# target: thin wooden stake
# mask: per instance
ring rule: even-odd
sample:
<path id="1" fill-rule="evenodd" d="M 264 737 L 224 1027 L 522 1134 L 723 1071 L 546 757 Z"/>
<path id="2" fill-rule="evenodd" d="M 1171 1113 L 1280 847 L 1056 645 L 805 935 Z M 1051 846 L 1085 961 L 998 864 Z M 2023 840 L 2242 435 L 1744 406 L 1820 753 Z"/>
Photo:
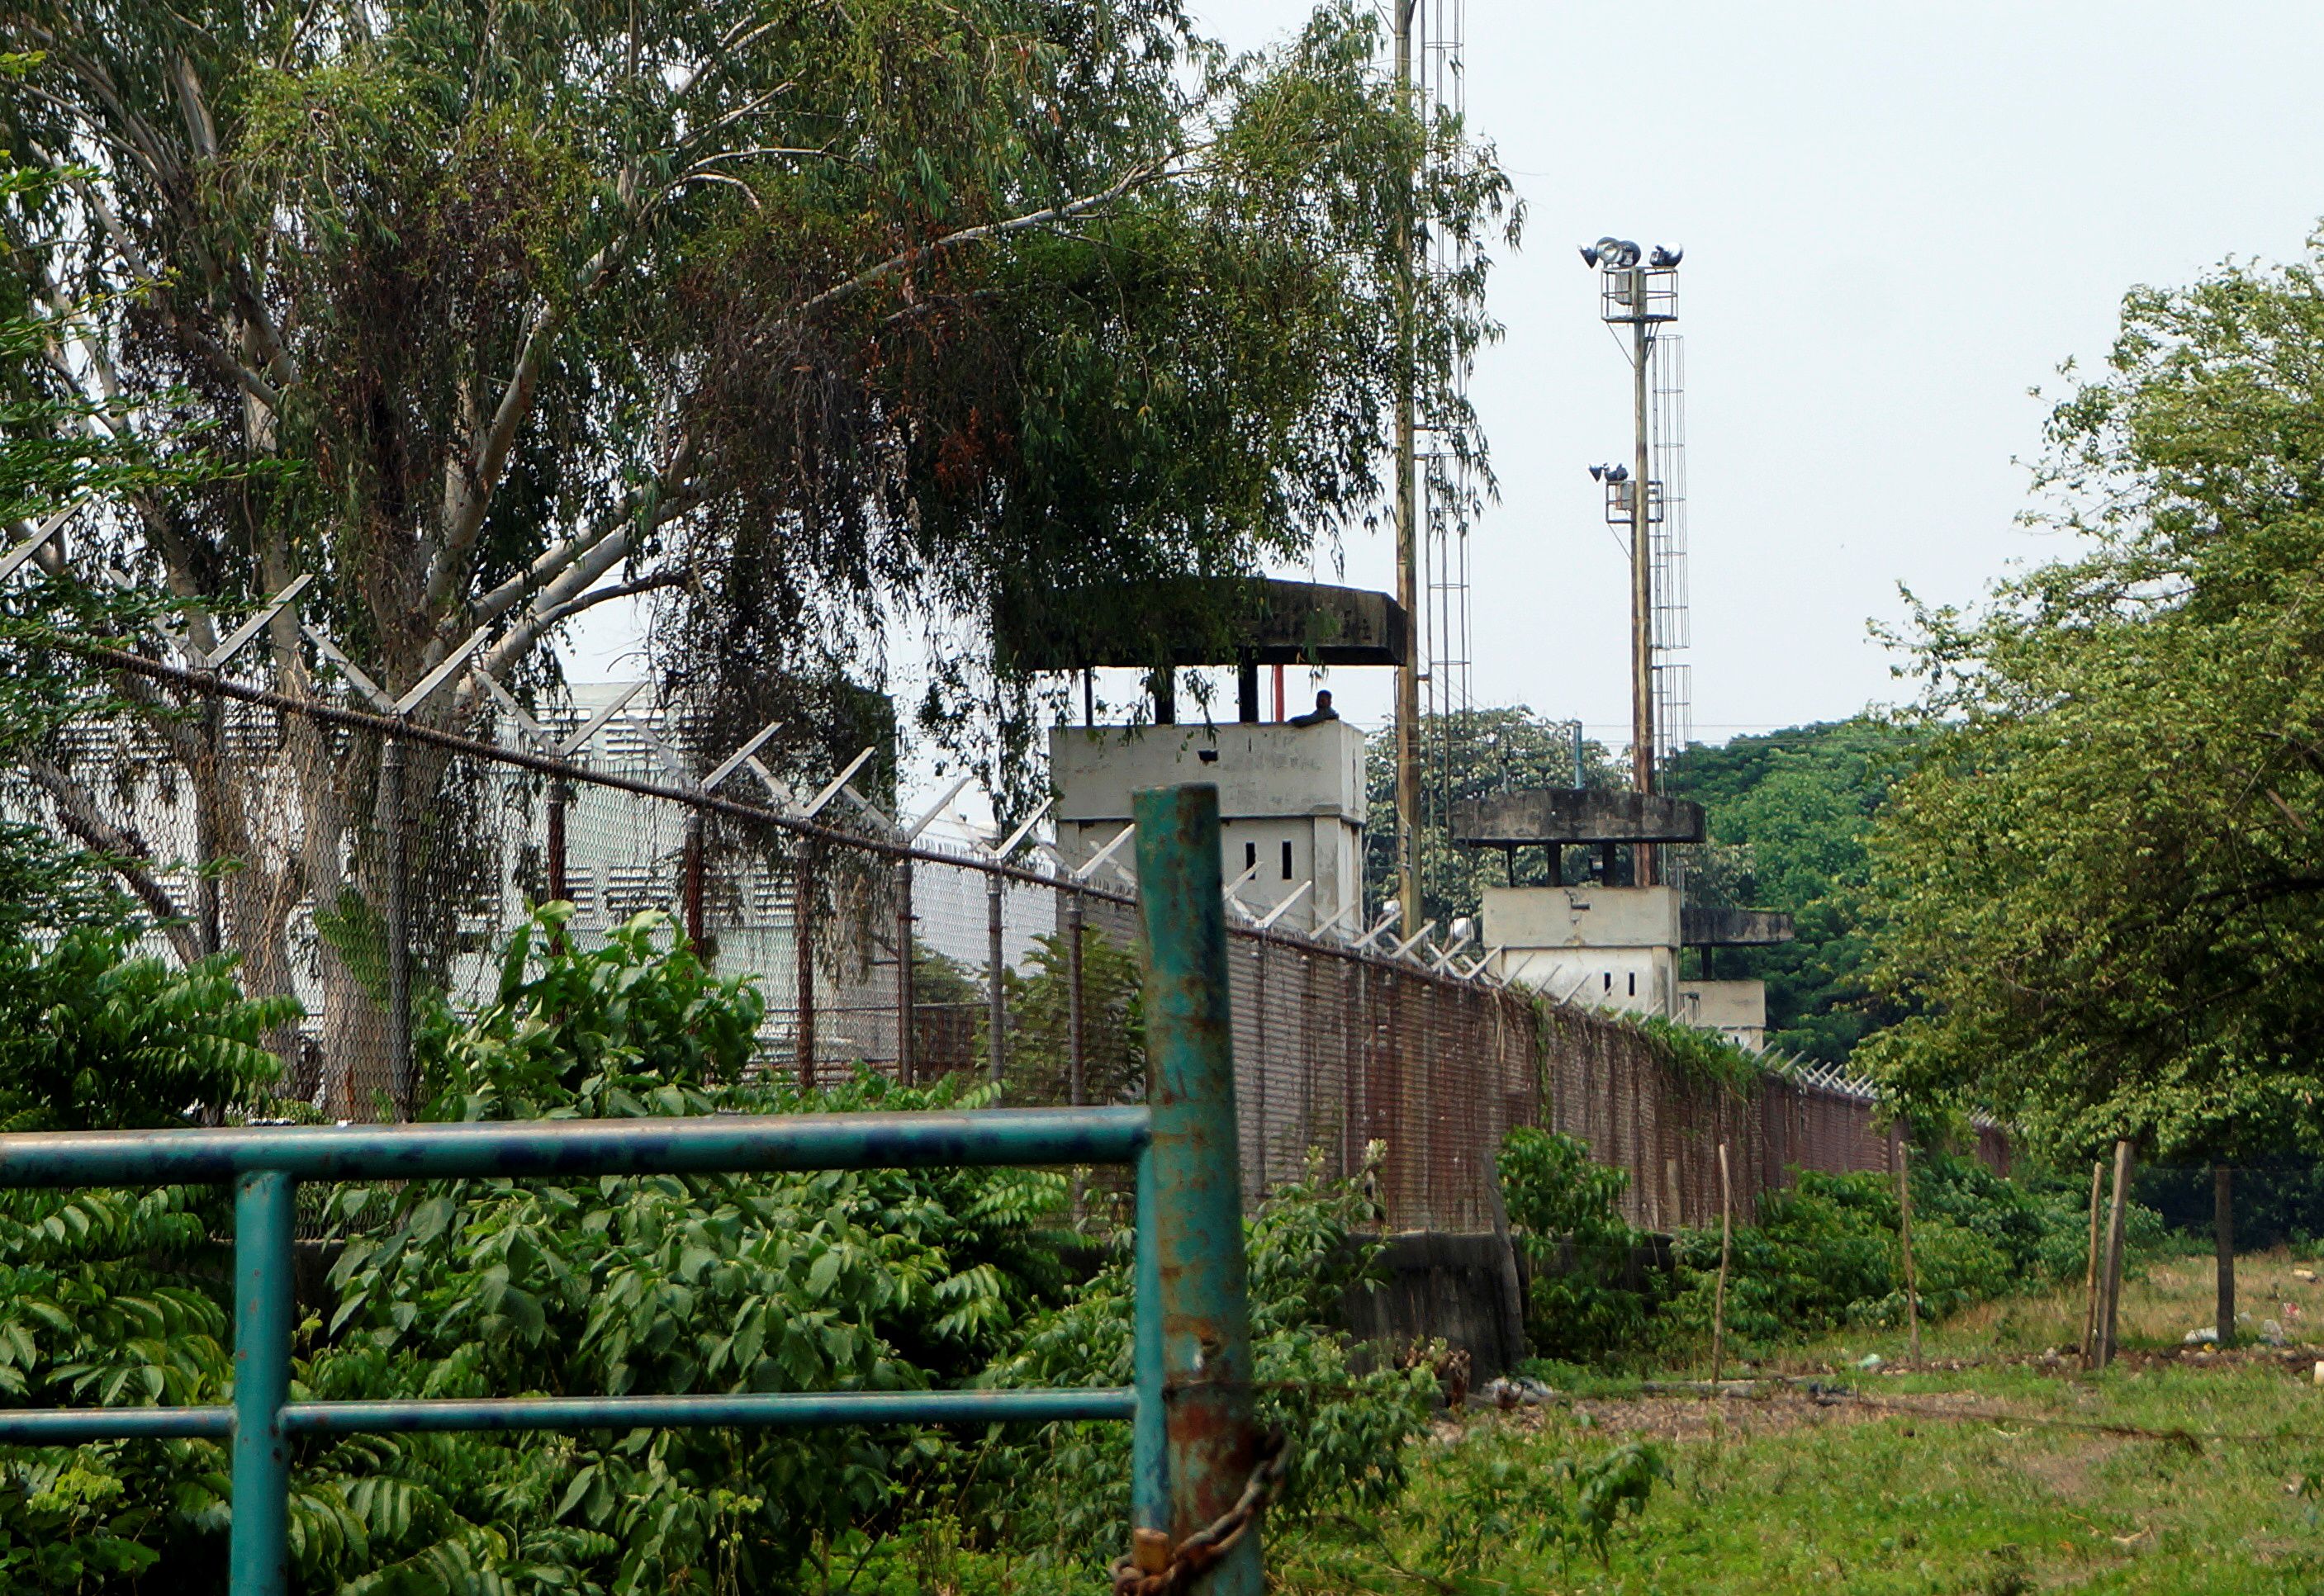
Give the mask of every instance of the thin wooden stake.
<path id="1" fill-rule="evenodd" d="M 2113 1185 L 2109 1206 L 2101 1288 L 2100 1321 L 2098 1328 L 2097 1369 L 2109 1365 L 2116 1347 L 2119 1297 L 2122 1272 L 2127 1190 L 2131 1176 L 2133 1143 L 2126 1138 L 2116 1142 Z"/>
<path id="2" fill-rule="evenodd" d="M 1721 1248 L 1714 1305 L 1714 1318 L 1711 1379 L 1715 1383 L 1723 1377 L 1724 1306 L 1730 1264 L 1732 1204 L 1731 1181 L 1728 1142 L 1720 1142 L 1718 1150 L 1721 1190 Z"/>
<path id="3" fill-rule="evenodd" d="M 2085 1298 L 2085 1322 L 2080 1349 L 2085 1369 L 2095 1368 L 2097 1326 L 2098 1316 L 2098 1288 L 2101 1245 L 2100 1220 L 2105 1168 L 2105 1160 L 2094 1160 L 2089 1208 L 2089 1236 Z"/>
<path id="4" fill-rule="evenodd" d="M 2216 1283 L 2216 1306 L 2215 1323 L 2218 1345 L 2225 1349 L 2236 1342 L 2236 1270 L 2232 1197 L 2233 1188 L 2233 1169 L 2224 1162 L 2214 1166 L 2214 1226 Z"/>
<path id="5" fill-rule="evenodd" d="M 1900 1207 L 1900 1235 L 1907 1315 L 1910 1360 L 1917 1363 L 1921 1357 L 1921 1343 L 1917 1312 L 1916 1280 L 1911 1238 L 1911 1197 L 1909 1186 L 1909 1143 L 1900 1136 L 1897 1141 L 1897 1174 Z"/>

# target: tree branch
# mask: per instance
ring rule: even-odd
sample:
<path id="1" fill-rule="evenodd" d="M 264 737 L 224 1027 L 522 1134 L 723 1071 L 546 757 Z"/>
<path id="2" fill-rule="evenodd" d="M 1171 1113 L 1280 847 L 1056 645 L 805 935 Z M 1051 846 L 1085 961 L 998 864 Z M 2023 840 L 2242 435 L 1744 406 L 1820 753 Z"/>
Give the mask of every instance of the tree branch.
<path id="1" fill-rule="evenodd" d="M 655 500 L 684 495 L 686 509 L 699 501 L 699 494 L 683 479 L 694 462 L 691 440 L 682 438 L 654 482 L 632 488 L 589 530 L 556 545 L 537 556 L 525 572 L 501 583 L 468 607 L 475 621 L 489 623 L 503 617 L 530 596 L 540 593 L 604 542 L 622 532 Z M 657 510 L 652 525 L 659 527 L 678 510 Z M 562 596 L 569 597 L 580 589 L 572 589 Z"/>
<path id="2" fill-rule="evenodd" d="M 628 556 L 637 539 L 696 505 L 699 498 L 682 490 L 659 498 L 642 521 L 629 519 L 595 543 L 560 575 L 538 590 L 517 620 L 478 656 L 478 667 L 498 680 L 561 619 L 599 601 L 594 595 L 582 601 L 598 578 Z"/>
<path id="3" fill-rule="evenodd" d="M 1172 166 L 1182 152 L 1176 151 L 1160 161 L 1134 170 L 1105 190 L 1003 221 L 962 229 L 898 253 L 803 301 L 793 314 L 801 318 L 852 298 L 890 276 L 970 244 L 992 240 L 1094 212 L 1147 185 L 1185 175 L 1184 170 Z"/>
<path id="4" fill-rule="evenodd" d="M 21 766 L 29 779 L 52 799 L 64 829 L 103 860 L 156 918 L 180 959 L 189 965 L 200 958 L 200 947 L 187 917 L 151 870 L 152 858 L 150 847 L 134 829 L 116 826 L 103 816 L 87 788 L 53 763 L 36 757 L 26 759 Z"/>
<path id="5" fill-rule="evenodd" d="M 689 583 L 696 578 L 692 568 L 674 568 L 610 586 L 593 590 L 548 609 L 538 619 L 545 628 L 605 602 Z"/>

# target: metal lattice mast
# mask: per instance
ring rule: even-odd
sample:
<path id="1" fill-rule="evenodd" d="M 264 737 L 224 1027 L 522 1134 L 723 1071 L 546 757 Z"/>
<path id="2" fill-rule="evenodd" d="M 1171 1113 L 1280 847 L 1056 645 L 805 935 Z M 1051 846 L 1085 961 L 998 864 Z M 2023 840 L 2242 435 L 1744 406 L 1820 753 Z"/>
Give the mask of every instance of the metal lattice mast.
<path id="1" fill-rule="evenodd" d="M 1663 329 L 1676 319 L 1676 271 L 1683 251 L 1657 247 L 1649 256 L 1634 242 L 1609 236 L 1581 249 L 1584 261 L 1600 271 L 1601 319 L 1614 329 L 1629 329 L 1625 350 L 1633 376 L 1633 456 L 1629 464 L 1593 466 L 1591 473 L 1606 486 L 1606 520 L 1627 527 L 1630 587 L 1633 787 L 1643 794 L 1655 791 L 1656 760 L 1664 747 L 1656 710 L 1680 678 L 1658 674 L 1658 614 L 1667 595 L 1683 593 L 1683 569 L 1671 555 L 1667 532 L 1667 488 L 1656 471 L 1668 452 L 1656 448 L 1654 418 L 1662 403 L 1656 377 L 1659 368 L 1676 404 L 1676 380 L 1669 377 L 1671 357 L 1656 353 L 1669 336 Z M 1655 885 L 1657 856 L 1651 844 L 1634 847 L 1636 885 Z"/>
<path id="2" fill-rule="evenodd" d="M 1397 220 L 1396 243 L 1398 264 L 1397 400 L 1395 443 L 1397 599 L 1412 628 L 1421 625 L 1416 530 L 1416 271 L 1413 229 L 1419 187 L 1416 170 L 1409 182 Z M 1419 651 L 1408 639 L 1406 661 L 1397 668 L 1396 715 L 1397 886 L 1401 922 L 1408 926 L 1420 923 L 1419 848 Z M 1395 32 L 1395 72 L 1399 97 L 1408 104 L 1415 86 L 1413 35 L 1417 0 L 1397 0 Z"/>
<path id="3" fill-rule="evenodd" d="M 1653 480 L 1660 503 L 1659 518 L 1650 526 L 1654 736 L 1657 760 L 1665 761 L 1692 741 L 1691 665 L 1678 657 L 1691 647 L 1688 573 L 1684 340 L 1666 331 L 1653 340 L 1649 421 Z"/>
<path id="4" fill-rule="evenodd" d="M 1421 618 L 1425 711 L 1430 732 L 1424 802 L 1426 826 L 1448 826 L 1451 806 L 1457 797 L 1456 755 L 1470 733 L 1472 711 L 1468 506 L 1472 495 L 1468 462 L 1439 434 L 1423 455 L 1426 581 L 1425 614 Z M 1421 112 L 1431 127 L 1448 117 L 1457 124 L 1465 120 L 1465 0 L 1429 0 L 1422 38 Z M 1471 243 L 1445 228 L 1429 229 L 1427 271 L 1436 282 L 1452 279 L 1471 266 Z M 1448 377 L 1454 410 L 1465 402 L 1468 375 L 1464 362 L 1457 362 Z M 1431 138 L 1428 161 L 1460 159 L 1457 148 Z"/>

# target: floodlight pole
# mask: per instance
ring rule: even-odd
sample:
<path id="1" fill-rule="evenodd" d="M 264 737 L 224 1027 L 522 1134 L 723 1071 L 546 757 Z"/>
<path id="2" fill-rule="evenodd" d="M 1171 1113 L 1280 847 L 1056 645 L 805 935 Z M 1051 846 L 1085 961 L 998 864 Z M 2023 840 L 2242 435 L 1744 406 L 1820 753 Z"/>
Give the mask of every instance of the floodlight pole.
<path id="1" fill-rule="evenodd" d="M 1634 457 L 1631 483 L 1631 666 L 1633 698 L 1632 756 L 1634 789 L 1642 795 L 1655 791 L 1650 450 L 1648 390 L 1651 338 L 1645 265 L 1637 262 L 1626 272 L 1633 331 L 1634 401 Z M 1651 886 L 1656 882 L 1656 855 L 1653 844 L 1637 842 L 1632 848 L 1634 885 Z"/>
<path id="2" fill-rule="evenodd" d="M 1417 924 L 1421 917 L 1419 870 L 1418 662 L 1416 629 L 1419 615 L 1415 491 L 1415 318 L 1416 314 L 1411 212 L 1416 201 L 1416 174 L 1407 172 L 1396 223 L 1398 300 L 1396 449 L 1397 598 L 1407 620 L 1406 657 L 1397 667 L 1396 719 L 1397 892 L 1402 924 Z M 1414 105 L 1413 30 L 1416 0 L 1397 0 L 1395 14 L 1396 79 L 1400 105 Z"/>

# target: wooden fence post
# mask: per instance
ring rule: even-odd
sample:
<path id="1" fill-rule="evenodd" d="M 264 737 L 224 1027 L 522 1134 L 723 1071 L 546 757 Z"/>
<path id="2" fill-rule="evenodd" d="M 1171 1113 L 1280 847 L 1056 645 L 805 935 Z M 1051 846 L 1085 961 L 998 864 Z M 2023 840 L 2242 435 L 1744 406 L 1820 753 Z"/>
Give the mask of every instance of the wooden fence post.
<path id="1" fill-rule="evenodd" d="M 2085 1322 L 2080 1347 L 2084 1368 L 2095 1368 L 2096 1339 L 2098 1318 L 2100 1260 L 2102 1255 L 2100 1222 L 2106 1160 L 2094 1159 L 2089 1207 L 2089 1233 L 2085 1297 Z"/>
<path id="2" fill-rule="evenodd" d="M 1713 1335 L 1711 1378 L 1715 1384 L 1723 1376 L 1724 1305 L 1728 1284 L 1731 1247 L 1732 1192 L 1728 1142 L 1721 1141 L 1718 1149 L 1721 1192 L 1721 1250 L 1714 1303 Z"/>
<path id="3" fill-rule="evenodd" d="M 2214 1166 L 2214 1231 L 2216 1280 L 2216 1330 L 2219 1347 L 2230 1346 L 2236 1340 L 2236 1274 L 2234 1228 L 2232 1202 L 2233 1168 L 2223 1162 Z"/>
<path id="4" fill-rule="evenodd" d="M 2109 1205 L 2098 1343 L 2098 1358 L 2093 1367 L 2102 1370 L 2111 1362 L 2117 1344 L 2119 1296 L 2122 1272 L 2127 1189 L 2132 1170 L 2133 1143 L 2125 1138 L 2115 1144 L 2114 1184 Z"/>
<path id="5" fill-rule="evenodd" d="M 1900 1206 L 1900 1234 L 1908 1328 L 1909 1358 L 1916 1363 L 1921 1358 L 1921 1344 L 1917 1311 L 1916 1278 L 1911 1240 L 1911 1197 L 1909 1184 L 1909 1142 L 1900 1135 L 1897 1142 L 1897 1175 Z"/>

